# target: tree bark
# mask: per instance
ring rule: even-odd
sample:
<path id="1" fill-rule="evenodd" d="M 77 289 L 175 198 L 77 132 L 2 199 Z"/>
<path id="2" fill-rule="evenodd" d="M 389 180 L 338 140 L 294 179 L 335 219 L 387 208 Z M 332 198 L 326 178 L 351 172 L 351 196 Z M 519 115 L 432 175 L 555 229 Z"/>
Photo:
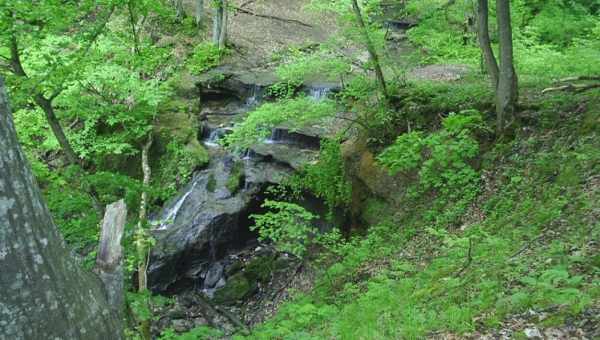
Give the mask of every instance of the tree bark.
<path id="1" fill-rule="evenodd" d="M 500 51 L 500 60 L 498 84 L 496 95 L 497 127 L 497 134 L 503 133 L 505 120 L 507 116 L 513 116 L 517 100 L 518 86 L 517 76 L 514 68 L 513 51 L 512 32 L 510 10 L 510 4 L 509 0 L 497 0 L 497 20 L 499 33 Z"/>
<path id="2" fill-rule="evenodd" d="M 477 34 L 479 43 L 487 72 L 489 76 L 494 90 L 498 87 L 498 75 L 499 73 L 498 64 L 491 45 L 489 33 L 489 13 L 488 0 L 478 0 L 477 25 Z"/>
<path id="3" fill-rule="evenodd" d="M 18 144 L 3 80 L 0 77 L 0 144 L 2 148 L 0 155 L 0 287 L 0 339 L 122 339 L 121 321 L 112 314 L 101 283 L 95 275 L 84 271 L 71 255 L 52 220 L 23 152 Z"/>
<path id="4" fill-rule="evenodd" d="M 374 65 L 376 76 L 381 91 L 386 101 L 389 97 L 386 84 L 379 60 L 377 53 L 370 37 L 369 33 L 362 16 L 360 8 L 356 0 L 352 0 L 352 5 L 354 13 L 363 35 L 368 52 L 372 61 Z"/>

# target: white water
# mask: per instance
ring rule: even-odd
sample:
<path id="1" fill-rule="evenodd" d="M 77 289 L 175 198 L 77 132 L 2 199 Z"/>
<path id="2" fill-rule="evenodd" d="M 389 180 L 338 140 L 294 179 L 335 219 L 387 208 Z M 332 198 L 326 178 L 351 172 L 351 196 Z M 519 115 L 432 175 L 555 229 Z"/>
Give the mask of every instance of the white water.
<path id="1" fill-rule="evenodd" d="M 203 144 L 210 147 L 218 147 L 220 146 L 219 141 L 220 138 L 224 136 L 226 132 L 225 129 L 218 128 L 212 131 L 207 139 L 203 141 Z"/>
<path id="2" fill-rule="evenodd" d="M 160 225 L 155 230 L 166 230 L 171 225 L 172 225 L 177 216 L 178 213 L 187 198 L 195 188 L 197 182 L 194 182 L 192 186 L 175 204 L 167 213 L 167 215 L 161 220 Z"/>
<path id="3" fill-rule="evenodd" d="M 315 87 L 309 89 L 309 97 L 310 97 L 317 101 L 320 101 L 328 97 L 326 96 L 331 92 L 331 88 L 327 87 Z"/>

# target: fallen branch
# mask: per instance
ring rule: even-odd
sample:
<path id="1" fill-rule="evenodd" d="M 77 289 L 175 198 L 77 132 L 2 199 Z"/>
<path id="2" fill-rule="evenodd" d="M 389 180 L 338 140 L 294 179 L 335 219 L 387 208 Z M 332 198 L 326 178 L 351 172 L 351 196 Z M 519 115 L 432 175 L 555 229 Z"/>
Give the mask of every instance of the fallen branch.
<path id="1" fill-rule="evenodd" d="M 600 88 L 600 83 L 576 84 L 572 82 L 581 81 L 600 81 L 600 76 L 577 76 L 575 77 L 569 77 L 558 80 L 557 83 L 568 83 L 560 86 L 551 87 L 544 89 L 541 93 L 543 94 L 551 92 L 566 91 L 574 92 L 578 93 L 586 91 L 591 89 Z"/>
<path id="2" fill-rule="evenodd" d="M 541 93 L 543 94 L 551 92 L 566 91 L 570 91 L 579 93 L 582 92 L 592 89 L 596 88 L 600 88 L 600 83 L 596 84 L 568 84 L 556 87 L 552 87 L 544 89 Z"/>
<path id="3" fill-rule="evenodd" d="M 308 27 L 312 28 L 313 26 L 311 25 L 298 20 L 292 19 L 283 18 L 274 16 L 256 13 L 242 8 L 233 6 L 232 8 L 237 12 L 254 16 L 264 18 L 270 19 L 278 21 L 293 23 L 306 27 Z"/>

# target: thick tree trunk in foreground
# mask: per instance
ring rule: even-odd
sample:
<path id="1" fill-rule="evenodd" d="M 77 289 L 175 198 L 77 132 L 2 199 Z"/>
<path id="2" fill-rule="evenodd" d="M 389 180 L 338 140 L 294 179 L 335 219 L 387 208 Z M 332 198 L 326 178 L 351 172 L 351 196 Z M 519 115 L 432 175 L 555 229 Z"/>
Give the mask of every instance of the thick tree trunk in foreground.
<path id="1" fill-rule="evenodd" d="M 498 75 L 499 73 L 498 64 L 491 46 L 489 31 L 489 13 L 488 0 L 478 0 L 477 29 L 477 34 L 480 47 L 481 48 L 487 73 L 489 74 L 493 89 L 496 89 L 498 85 Z"/>
<path id="2" fill-rule="evenodd" d="M 496 93 L 497 130 L 500 135 L 503 132 L 506 118 L 514 115 L 518 94 L 518 84 L 517 77 L 514 66 L 513 53 L 512 31 L 509 0 L 497 0 L 497 20 L 498 24 L 500 48 L 499 59 L 500 60 L 498 85 Z"/>
<path id="3" fill-rule="evenodd" d="M 356 0 L 352 0 L 352 7 L 361 30 L 362 31 L 366 46 L 371 59 L 373 62 L 378 83 L 383 95 L 387 99 L 389 98 L 386 84 L 381 67 L 377 53 L 371 39 L 369 35 L 368 29 L 365 24 L 361 13 L 360 8 Z"/>
<path id="4" fill-rule="evenodd" d="M 70 254 L 56 228 L 17 140 L 3 81 L 0 77 L 0 269 L 0 339 L 122 339 L 120 320 L 111 313 L 101 282 L 94 274 L 84 271 Z"/>

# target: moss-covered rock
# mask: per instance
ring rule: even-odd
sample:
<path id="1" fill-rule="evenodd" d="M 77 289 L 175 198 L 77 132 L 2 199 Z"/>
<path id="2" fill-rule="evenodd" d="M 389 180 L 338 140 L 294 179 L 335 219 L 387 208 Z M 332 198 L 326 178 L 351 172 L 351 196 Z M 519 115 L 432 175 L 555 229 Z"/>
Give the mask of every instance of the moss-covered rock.
<path id="1" fill-rule="evenodd" d="M 210 160 L 210 156 L 208 152 L 205 147 L 201 144 L 199 142 L 196 138 L 189 140 L 185 148 L 187 153 L 188 153 L 194 162 L 195 167 L 198 168 L 206 166 Z"/>
<path id="2" fill-rule="evenodd" d="M 243 273 L 239 272 L 228 278 L 226 285 L 220 289 L 215 293 L 214 298 L 215 303 L 222 304 L 233 304 L 243 299 L 254 292 L 257 287 L 256 282 L 251 282 Z"/>
<path id="3" fill-rule="evenodd" d="M 227 180 L 226 187 L 232 194 L 235 194 L 240 188 L 244 181 L 244 167 L 242 162 L 235 162 L 233 166 L 230 174 Z"/>
<path id="4" fill-rule="evenodd" d="M 264 256 L 260 256 L 253 259 L 246 265 L 244 273 L 247 278 L 252 282 L 260 281 L 261 282 L 265 282 L 269 280 L 274 269 L 275 269 L 275 265 L 276 255 L 266 255 Z"/>

